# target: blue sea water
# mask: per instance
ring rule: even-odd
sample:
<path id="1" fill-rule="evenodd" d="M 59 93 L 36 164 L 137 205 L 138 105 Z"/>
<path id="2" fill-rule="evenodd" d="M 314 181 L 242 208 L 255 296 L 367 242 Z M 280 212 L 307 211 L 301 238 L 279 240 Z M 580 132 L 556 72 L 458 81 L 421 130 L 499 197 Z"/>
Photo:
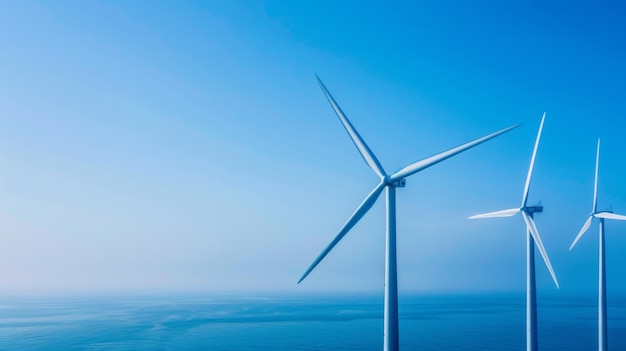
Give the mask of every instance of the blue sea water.
<path id="1" fill-rule="evenodd" d="M 175 296 L 122 296 L 69 298 L 3 298 L 0 303 L 0 350 L 382 350 L 382 296 L 247 296 L 229 297 L 179 295 Z M 525 350 L 525 294 L 501 294 L 497 295 L 421 295 L 400 297 L 400 341 L 402 350 Z M 595 297 L 540 297 L 538 308 L 539 318 L 539 344 L 541 350 L 597 350 L 597 310 Z M 626 350 L 626 299 L 613 298 L 609 299 L 609 347 L 614 350 Z"/>

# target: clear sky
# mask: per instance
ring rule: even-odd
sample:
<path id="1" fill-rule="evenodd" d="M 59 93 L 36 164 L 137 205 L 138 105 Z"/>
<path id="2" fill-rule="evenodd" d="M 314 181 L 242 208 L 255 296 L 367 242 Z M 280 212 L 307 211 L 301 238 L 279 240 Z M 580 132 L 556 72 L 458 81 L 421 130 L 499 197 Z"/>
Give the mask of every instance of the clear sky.
<path id="1" fill-rule="evenodd" d="M 626 9 L 619 2 L 527 1 L 437 1 L 416 3 L 401 1 L 223 1 L 185 2 L 123 1 L 2 1 L 0 9 L 0 291 L 8 293 L 134 291 L 237 291 L 246 292 L 383 291 L 384 251 L 384 197 L 301 285 L 295 282 L 377 182 L 377 176 L 365 165 L 314 80 L 317 72 L 388 172 L 447 148 L 516 123 L 524 126 L 412 177 L 398 193 L 399 288 L 401 292 L 522 291 L 525 287 L 525 227 L 520 217 L 469 221 L 468 215 L 518 206 L 541 113 L 548 112 L 528 201 L 541 201 L 546 210 L 535 219 L 564 292 L 595 292 L 597 281 L 597 223 L 571 253 L 567 250 L 591 210 L 596 140 L 602 137 L 599 208 L 626 213 L 626 145 L 624 139 L 626 128 Z M 608 293 L 626 293 L 626 222 L 607 222 Z M 541 292 L 557 291 L 538 255 L 537 284 Z"/>

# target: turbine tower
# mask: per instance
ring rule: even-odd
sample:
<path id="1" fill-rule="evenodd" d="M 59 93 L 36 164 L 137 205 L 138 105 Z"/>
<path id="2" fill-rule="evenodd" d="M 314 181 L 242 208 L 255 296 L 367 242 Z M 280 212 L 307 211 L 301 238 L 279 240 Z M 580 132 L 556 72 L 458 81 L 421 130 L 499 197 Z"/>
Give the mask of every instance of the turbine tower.
<path id="1" fill-rule="evenodd" d="M 613 213 L 610 211 L 597 211 L 597 196 L 598 176 L 600 145 L 600 139 L 598 139 L 596 158 L 596 163 L 594 185 L 594 192 L 592 210 L 587 220 L 584 224 L 581 230 L 576 237 L 569 250 L 571 250 L 591 225 L 593 218 L 599 218 L 599 262 L 598 301 L 598 350 L 605 351 L 608 349 L 607 340 L 607 313 L 606 290 L 605 254 L 604 219 L 626 220 L 626 216 Z"/>
<path id="2" fill-rule="evenodd" d="M 404 187 L 406 177 L 425 169 L 455 155 L 520 126 L 515 125 L 490 134 L 453 148 L 434 155 L 408 165 L 392 175 L 387 174 L 377 159 L 345 115 L 320 79 L 316 76 L 318 83 L 335 112 L 366 163 L 380 178 L 380 182 L 366 197 L 346 222 L 332 241 L 317 257 L 299 280 L 298 284 L 304 280 L 309 274 L 326 256 L 349 231 L 373 206 L 382 192 L 386 188 L 386 244 L 385 269 L 384 320 L 384 351 L 397 351 L 399 347 L 398 322 L 397 277 L 396 244 L 396 187 Z"/>
<path id="3" fill-rule="evenodd" d="M 539 205 L 535 206 L 528 206 L 527 203 L 529 188 L 538 146 L 543 128 L 545 117 L 544 111 L 536 139 L 527 176 L 520 208 L 509 209 L 468 217 L 471 219 L 495 217 L 510 217 L 520 212 L 524 220 L 527 228 L 527 306 L 526 312 L 527 322 L 527 351 L 535 351 L 538 349 L 537 332 L 537 318 L 536 295 L 535 272 L 535 244 L 539 251 L 558 289 L 558 282 L 542 242 L 533 218 L 533 214 L 537 212 L 542 212 L 543 206 Z"/>

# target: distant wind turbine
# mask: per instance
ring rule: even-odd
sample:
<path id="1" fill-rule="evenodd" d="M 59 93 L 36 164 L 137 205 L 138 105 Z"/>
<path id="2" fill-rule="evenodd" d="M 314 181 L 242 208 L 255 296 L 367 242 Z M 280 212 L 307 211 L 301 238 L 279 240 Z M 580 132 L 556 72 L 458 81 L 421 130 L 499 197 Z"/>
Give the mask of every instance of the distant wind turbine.
<path id="1" fill-rule="evenodd" d="M 314 261 L 299 280 L 298 284 L 304 280 L 309 274 L 326 256 L 349 231 L 374 205 L 382 191 L 386 188 L 386 248 L 385 271 L 384 322 L 384 351 L 395 351 L 399 349 L 398 320 L 396 248 L 396 208 L 395 187 L 405 187 L 405 178 L 455 155 L 511 130 L 519 126 L 519 124 L 501 130 L 410 164 L 392 175 L 387 175 L 380 163 L 353 126 L 319 78 L 316 76 L 318 82 L 326 97 L 366 163 L 380 177 L 380 182 L 366 197 L 342 227 L 336 236 Z"/>
<path id="2" fill-rule="evenodd" d="M 527 351 L 535 351 L 538 349 L 537 334 L 537 314 L 536 299 L 535 266 L 534 249 L 536 245 L 558 289 L 558 282 L 542 242 L 533 218 L 534 212 L 540 212 L 544 209 L 541 205 L 533 206 L 527 206 L 527 201 L 532 174 L 537 151 L 545 119 L 545 114 L 544 112 L 540 125 L 533 151 L 524 189 L 521 205 L 519 208 L 508 209 L 469 217 L 471 219 L 495 217 L 510 217 L 520 212 L 526 224 L 528 234 L 527 237 Z"/>
<path id="3" fill-rule="evenodd" d="M 589 228 L 594 217 L 599 219 L 599 272 L 598 291 L 599 295 L 598 300 L 598 350 L 603 351 L 607 350 L 607 313 L 606 288 L 605 253 L 604 219 L 626 220 L 626 216 L 613 213 L 610 211 L 597 211 L 597 197 L 598 177 L 600 146 L 600 139 L 598 139 L 596 159 L 596 163 L 594 185 L 594 191 L 592 211 L 569 249 L 571 251 L 578 241 Z"/>

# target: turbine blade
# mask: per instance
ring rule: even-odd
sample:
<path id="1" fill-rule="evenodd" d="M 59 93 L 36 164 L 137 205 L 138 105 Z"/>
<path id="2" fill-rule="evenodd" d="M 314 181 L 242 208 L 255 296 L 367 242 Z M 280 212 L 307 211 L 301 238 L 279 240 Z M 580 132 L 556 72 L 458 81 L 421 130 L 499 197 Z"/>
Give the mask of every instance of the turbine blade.
<path id="1" fill-rule="evenodd" d="M 302 276 L 298 282 L 298 284 L 304 280 L 307 276 L 326 256 L 359 220 L 372 208 L 385 186 L 385 182 L 382 182 L 374 188 L 362 202 L 346 222 L 333 240 L 318 256 Z"/>
<path id="2" fill-rule="evenodd" d="M 586 221 L 580 231 L 571 245 L 569 249 L 571 251 L 573 248 L 590 226 L 594 215 L 591 215 Z"/>
<path id="3" fill-rule="evenodd" d="M 394 182 L 398 180 L 402 179 L 427 168 L 455 155 L 478 145 L 504 133 L 520 126 L 522 124 L 518 124 L 487 135 L 469 142 L 434 155 L 408 165 L 389 177 L 390 182 Z"/>
<path id="4" fill-rule="evenodd" d="M 600 138 L 598 138 L 597 150 L 596 159 L 596 164 L 594 182 L 594 189 L 593 206 L 592 213 L 595 213 L 597 210 L 597 197 L 598 177 L 599 162 L 600 144 Z"/>
<path id="5" fill-rule="evenodd" d="M 316 75 L 317 80 L 326 97 L 339 118 L 344 127 L 366 163 L 380 178 L 384 178 L 386 174 L 383 168 L 375 156 L 353 126 L 318 76 Z"/>
<path id="6" fill-rule="evenodd" d="M 522 215 L 527 226 L 528 231 L 530 232 L 541 255 L 548 269 L 557 288 L 560 288 L 555 274 L 546 251 L 544 247 L 534 221 L 525 211 L 521 211 Z"/>
<path id="7" fill-rule="evenodd" d="M 482 214 L 480 214 L 468 217 L 470 219 L 488 218 L 497 217 L 509 217 L 514 215 L 521 211 L 520 210 L 519 208 L 512 208 L 514 209 L 510 209 L 498 211 Z"/>
<path id="8" fill-rule="evenodd" d="M 535 161 L 537 151 L 542 131 L 544 123 L 546 113 L 544 111 L 536 139 L 533 151 L 529 168 L 524 189 L 522 203 L 521 207 L 525 207 L 527 203 L 528 193 Z"/>
<path id="9" fill-rule="evenodd" d="M 626 220 L 626 216 L 608 212 L 601 212 L 596 214 L 595 213 L 595 217 L 603 218 L 608 219 L 622 220 Z"/>

